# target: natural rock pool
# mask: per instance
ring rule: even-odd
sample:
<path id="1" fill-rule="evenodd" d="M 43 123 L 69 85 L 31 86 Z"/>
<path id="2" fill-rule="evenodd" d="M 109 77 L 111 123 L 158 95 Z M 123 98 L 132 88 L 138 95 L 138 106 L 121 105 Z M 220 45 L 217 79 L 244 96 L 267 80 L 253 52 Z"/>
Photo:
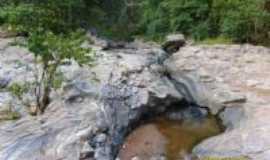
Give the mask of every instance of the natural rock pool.
<path id="1" fill-rule="evenodd" d="M 129 134 L 125 142 L 120 150 L 118 157 L 122 160 L 132 160 L 132 158 L 142 160 L 148 160 L 154 157 L 159 159 L 162 157 L 167 160 L 179 160 L 187 158 L 191 152 L 194 146 L 201 142 L 203 140 L 209 137 L 214 136 L 222 132 L 222 128 L 219 124 L 217 119 L 213 116 L 208 116 L 199 121 L 189 120 L 171 120 L 165 117 L 158 117 L 139 127 Z"/>

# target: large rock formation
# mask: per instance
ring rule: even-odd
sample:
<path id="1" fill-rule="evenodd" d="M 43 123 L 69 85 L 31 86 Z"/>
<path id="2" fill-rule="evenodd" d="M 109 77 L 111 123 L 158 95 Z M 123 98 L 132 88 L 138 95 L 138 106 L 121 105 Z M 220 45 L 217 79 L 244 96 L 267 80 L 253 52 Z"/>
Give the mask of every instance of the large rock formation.
<path id="1" fill-rule="evenodd" d="M 53 159 L 66 159 L 64 160 L 87 159 L 93 156 L 97 159 L 104 160 L 113 158 L 117 151 L 117 147 L 121 144 L 132 123 L 140 119 L 141 116 L 149 111 L 158 112 L 162 112 L 166 107 L 175 102 L 181 101 L 183 97 L 174 87 L 170 80 L 165 76 L 165 71 L 161 64 L 166 56 L 165 52 L 158 48 L 148 47 L 142 47 L 138 48 L 136 44 L 131 44 L 125 48 L 104 51 L 93 46 L 98 55 L 96 65 L 94 68 L 80 67 L 75 62 L 61 66 L 60 71 L 62 71 L 65 80 L 62 89 L 54 91 L 51 96 L 52 102 L 44 114 L 39 117 L 33 117 L 26 115 L 14 122 L 2 122 L 0 126 L 0 159 L 10 160 Z M 8 73 L 10 80 L 8 86 L 17 83 L 22 84 L 26 82 L 32 82 L 34 70 L 36 66 L 33 63 L 33 57 L 29 54 L 27 50 L 17 47 L 8 45 L 9 39 L 3 39 L 0 44 L 3 45 L 2 49 L 0 53 L 1 61 L 0 77 L 6 78 L 5 73 Z M 22 66 L 28 65 L 19 69 L 15 67 L 18 63 Z M 3 89 L 6 93 L 9 89 Z M 30 106 L 23 106 L 26 108 Z"/>
<path id="2" fill-rule="evenodd" d="M 270 114 L 269 102 L 270 102 L 270 50 L 263 47 L 257 47 L 249 45 L 217 45 L 215 46 L 189 46 L 185 47 L 168 59 L 166 63 L 169 69 L 171 76 L 173 77 L 179 74 L 192 75 L 201 83 L 204 88 L 204 92 L 200 91 L 196 93 L 200 95 L 202 101 L 197 103 L 208 106 L 213 113 L 220 113 L 220 116 L 227 127 L 226 132 L 219 136 L 206 140 L 194 149 L 194 153 L 200 157 L 208 156 L 217 157 L 237 157 L 244 156 L 256 160 L 268 160 L 270 156 L 270 149 L 269 151 L 270 142 L 267 136 L 270 131 L 268 114 Z"/>
<path id="3" fill-rule="evenodd" d="M 134 43 L 122 45 L 123 49 L 118 47 L 113 49 L 93 47 L 97 54 L 96 66 L 92 68 L 81 67 L 74 62 L 61 66 L 60 70 L 64 76 L 64 82 L 62 88 L 51 93 L 52 101 L 43 116 L 33 117 L 28 114 L 22 114 L 22 119 L 15 121 L 0 121 L 0 160 L 45 160 L 49 159 L 54 160 L 64 159 L 69 160 L 86 159 L 109 160 L 113 159 L 127 133 L 134 128 L 141 118 L 163 112 L 173 104 L 178 103 L 184 100 L 193 106 L 208 107 L 211 112 L 220 116 L 227 127 L 226 132 L 219 136 L 208 139 L 194 149 L 194 153 L 200 157 L 207 156 L 247 156 L 253 159 L 266 159 L 269 154 L 268 146 L 270 146 L 270 142 L 266 136 L 269 130 L 267 117 L 269 100 L 270 84 L 266 80 L 270 79 L 269 66 L 270 51 L 265 48 L 246 45 L 220 46 L 187 46 L 170 56 L 158 47 L 144 44 Z M 9 45 L 10 39 L 0 39 L 0 111 L 3 103 L 10 100 L 11 93 L 6 88 L 16 83 L 22 84 L 33 81 L 35 65 L 32 56 L 25 49 Z M 20 107 L 25 109 L 21 113 L 27 112 L 28 108 L 24 103 L 20 103 Z M 31 99 L 31 93 L 26 93 L 23 99 Z M 16 101 L 21 101 L 15 97 Z"/>

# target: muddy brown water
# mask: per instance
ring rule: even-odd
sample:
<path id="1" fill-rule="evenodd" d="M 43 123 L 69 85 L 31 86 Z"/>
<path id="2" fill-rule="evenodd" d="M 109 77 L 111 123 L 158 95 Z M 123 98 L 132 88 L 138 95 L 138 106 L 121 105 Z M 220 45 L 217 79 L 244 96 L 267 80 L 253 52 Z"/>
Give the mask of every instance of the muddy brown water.
<path id="1" fill-rule="evenodd" d="M 185 156 L 191 153 L 193 147 L 199 143 L 203 140 L 209 137 L 214 136 L 222 132 L 222 129 L 219 124 L 216 118 L 212 116 L 210 116 L 199 122 L 189 121 L 177 121 L 169 120 L 163 117 L 157 118 L 153 120 L 148 123 L 141 126 L 134 130 L 126 139 L 125 143 L 123 144 L 118 156 L 122 160 L 130 160 L 135 157 L 137 157 L 141 160 L 148 160 L 152 158 L 150 157 L 162 156 L 166 157 L 166 160 L 183 160 Z"/>

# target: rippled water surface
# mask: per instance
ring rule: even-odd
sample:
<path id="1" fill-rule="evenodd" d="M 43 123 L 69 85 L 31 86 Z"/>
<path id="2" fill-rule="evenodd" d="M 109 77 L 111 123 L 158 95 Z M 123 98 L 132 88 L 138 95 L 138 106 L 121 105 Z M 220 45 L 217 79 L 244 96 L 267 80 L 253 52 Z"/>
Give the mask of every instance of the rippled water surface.
<path id="1" fill-rule="evenodd" d="M 186 155 L 191 152 L 193 147 L 204 139 L 218 134 L 222 131 L 215 117 L 211 116 L 202 120 L 198 122 L 192 121 L 175 121 L 169 120 L 163 117 L 155 119 L 148 123 L 139 127 L 130 134 L 127 138 L 125 142 L 120 151 L 119 156 L 121 160 L 130 160 L 134 157 L 138 157 L 142 160 L 148 160 L 152 157 L 157 156 L 165 156 L 167 160 L 181 160 Z"/>

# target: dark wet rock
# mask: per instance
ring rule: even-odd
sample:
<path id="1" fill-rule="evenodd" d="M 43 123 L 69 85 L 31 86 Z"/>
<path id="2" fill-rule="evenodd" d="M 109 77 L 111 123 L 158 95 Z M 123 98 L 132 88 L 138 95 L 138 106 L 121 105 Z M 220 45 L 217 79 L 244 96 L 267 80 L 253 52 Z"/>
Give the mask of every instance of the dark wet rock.
<path id="1" fill-rule="evenodd" d="M 208 111 L 202 108 L 189 106 L 187 104 L 187 108 L 183 109 L 174 110 L 170 110 L 167 112 L 166 113 L 166 117 L 171 120 L 185 120 L 196 121 L 200 121 L 208 115 Z"/>
<path id="2" fill-rule="evenodd" d="M 6 88 L 10 82 L 12 80 L 8 77 L 5 77 L 1 78 L 0 76 L 0 90 L 2 88 Z"/>
<path id="3" fill-rule="evenodd" d="M 188 74 L 183 73 L 175 72 L 171 69 L 169 64 L 166 62 L 168 66 L 167 67 L 170 74 L 170 78 L 175 87 L 179 93 L 181 93 L 189 103 L 194 103 L 201 106 L 208 106 L 207 104 L 207 100 L 208 94 L 205 88 L 200 82 L 196 75 Z"/>

